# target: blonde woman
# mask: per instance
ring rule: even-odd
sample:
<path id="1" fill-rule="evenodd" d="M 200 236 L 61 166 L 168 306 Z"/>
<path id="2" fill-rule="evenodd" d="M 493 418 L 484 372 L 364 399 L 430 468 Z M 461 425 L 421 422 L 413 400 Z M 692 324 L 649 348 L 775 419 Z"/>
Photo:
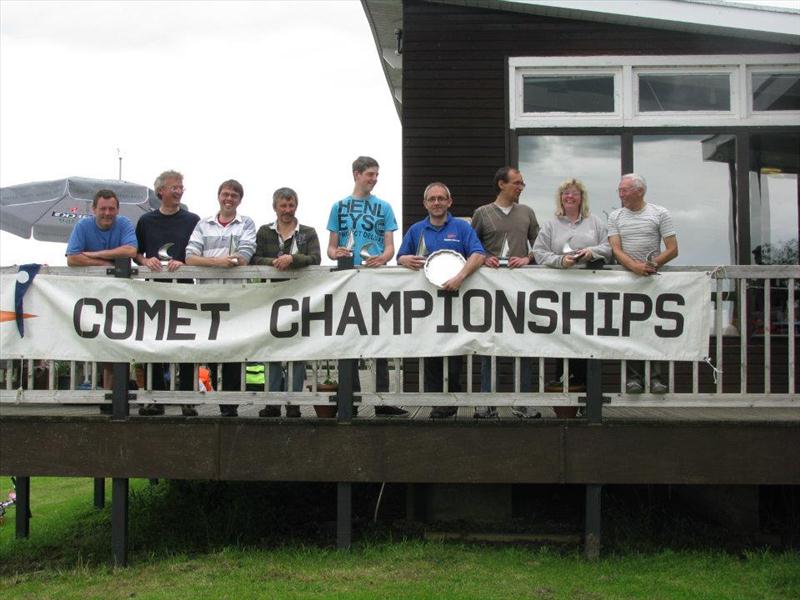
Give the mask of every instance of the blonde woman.
<path id="1" fill-rule="evenodd" d="M 543 224 L 534 244 L 533 251 L 537 264 L 557 268 L 571 268 L 578 264 L 601 260 L 606 263 L 611 259 L 611 250 L 608 240 L 605 221 L 589 213 L 589 201 L 587 189 L 580 180 L 572 178 L 561 183 L 555 195 L 555 218 L 548 221 Z"/>
<path id="2" fill-rule="evenodd" d="M 572 178 L 561 183 L 555 195 L 555 218 L 543 223 L 533 248 L 536 263 L 555 268 L 571 268 L 580 263 L 607 262 L 611 259 L 611 249 L 608 241 L 606 225 L 603 220 L 589 213 L 588 193 L 583 183 L 579 180 Z M 586 369 L 586 360 L 572 359 L 570 363 L 571 377 L 570 385 L 585 385 Z M 558 374 L 563 377 L 563 363 L 558 361 Z"/>

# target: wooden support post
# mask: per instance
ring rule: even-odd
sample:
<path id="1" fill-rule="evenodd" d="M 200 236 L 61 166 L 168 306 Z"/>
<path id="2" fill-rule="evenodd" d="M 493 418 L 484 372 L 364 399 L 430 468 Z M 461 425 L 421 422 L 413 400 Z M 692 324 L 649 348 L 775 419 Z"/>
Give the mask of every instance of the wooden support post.
<path id="1" fill-rule="evenodd" d="M 344 550 L 349 550 L 351 546 L 352 536 L 352 484 L 348 482 L 337 482 L 337 549 Z"/>
<path id="2" fill-rule="evenodd" d="M 602 485 L 594 484 L 587 484 L 586 489 L 584 554 L 588 560 L 596 560 L 599 558 L 601 543 L 601 501 Z"/>
<path id="3" fill-rule="evenodd" d="M 112 548 L 114 564 L 120 567 L 127 566 L 128 532 L 128 502 L 129 480 L 126 478 L 113 478 L 112 483 Z"/>
<path id="4" fill-rule="evenodd" d="M 105 505 L 105 482 L 104 478 L 94 478 L 94 507 L 97 509 L 103 509 Z"/>
<path id="5" fill-rule="evenodd" d="M 350 359 L 338 360 L 338 379 L 337 402 L 337 420 L 340 422 L 350 422 L 353 415 L 354 387 L 354 380 L 357 373 L 358 365 L 356 360 Z M 350 270 L 354 268 L 353 256 L 340 258 L 337 261 L 337 271 L 344 270 Z"/>
<path id="6" fill-rule="evenodd" d="M 30 521 L 30 478 L 27 476 L 15 476 L 16 498 L 16 538 L 28 538 L 30 533 L 29 527 Z"/>

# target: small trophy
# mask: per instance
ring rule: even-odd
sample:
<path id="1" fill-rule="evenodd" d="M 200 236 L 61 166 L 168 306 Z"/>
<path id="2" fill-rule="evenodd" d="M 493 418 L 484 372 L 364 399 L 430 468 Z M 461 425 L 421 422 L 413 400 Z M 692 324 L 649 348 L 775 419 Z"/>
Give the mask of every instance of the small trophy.
<path id="1" fill-rule="evenodd" d="M 172 257 L 170 253 L 170 248 L 175 244 L 170 242 L 161 246 L 158 251 L 158 257 L 161 263 L 162 267 L 167 267 Z"/>
<path id="2" fill-rule="evenodd" d="M 354 234 L 352 230 L 349 230 L 346 237 L 346 241 L 344 247 L 346 249 L 352 253 L 353 249 L 355 245 Z"/>
<path id="3" fill-rule="evenodd" d="M 500 266 L 508 266 L 510 250 L 507 233 L 504 237 L 499 257 L 498 258 Z"/>
<path id="4" fill-rule="evenodd" d="M 574 258 L 576 252 L 577 251 L 570 247 L 570 242 L 572 238 L 570 237 L 567 242 L 565 242 L 563 247 L 562 250 L 562 254 L 573 257 Z"/>
<path id="5" fill-rule="evenodd" d="M 424 235 L 421 233 L 416 253 L 417 256 L 426 257 L 429 253 L 425 241 Z"/>
<path id="6" fill-rule="evenodd" d="M 361 249 L 359 253 L 362 259 L 365 261 L 373 257 L 378 255 L 377 248 L 374 243 L 371 242 L 364 245 Z"/>
<path id="7" fill-rule="evenodd" d="M 654 259 L 657 255 L 658 257 L 659 251 L 650 251 L 646 256 L 645 260 L 646 264 L 656 269 L 659 268 Z M 657 270 L 654 274 L 661 275 Z"/>
<path id="8" fill-rule="evenodd" d="M 238 241 L 237 237 L 232 235 L 229 242 L 229 253 L 228 260 L 234 265 L 238 265 L 238 257 L 236 256 L 238 249 Z"/>

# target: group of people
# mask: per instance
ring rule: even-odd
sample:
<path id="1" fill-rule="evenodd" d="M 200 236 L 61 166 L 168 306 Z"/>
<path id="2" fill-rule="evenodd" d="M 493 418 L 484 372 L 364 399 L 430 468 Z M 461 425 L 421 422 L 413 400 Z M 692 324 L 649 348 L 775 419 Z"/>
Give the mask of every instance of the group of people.
<path id="1" fill-rule="evenodd" d="M 526 182 L 518 169 L 508 166 L 500 168 L 494 176 L 495 200 L 476 209 L 470 222 L 452 215 L 453 196 L 445 183 L 433 182 L 424 189 L 423 204 L 428 216 L 409 227 L 396 254 L 397 264 L 413 270 L 422 269 L 429 254 L 446 248 L 465 258 L 462 269 L 441 285 L 446 290 L 457 291 L 466 279 L 482 266 L 516 268 L 535 263 L 558 269 L 615 261 L 640 276 L 649 276 L 678 255 L 677 237 L 668 210 L 645 201 L 646 181 L 636 173 L 622 176 L 618 190 L 622 206 L 610 214 L 607 224 L 589 211 L 588 190 L 577 178 L 561 183 L 555 195 L 555 217 L 540 226 L 533 209 L 518 202 Z M 69 266 L 108 265 L 119 257 L 129 257 L 150 270 L 176 272 L 183 264 L 227 269 L 250 264 L 271 266 L 281 271 L 320 264 L 320 244 L 315 228 L 300 224 L 296 216 L 298 194 L 289 187 L 278 188 L 272 198 L 276 220 L 257 229 L 252 219 L 237 212 L 245 193 L 241 184 L 233 179 L 223 182 L 218 189 L 219 212 L 203 219 L 182 207 L 183 177 L 178 171 L 165 171 L 153 183 L 161 208 L 141 216 L 135 229 L 127 218 L 118 215 L 119 203 L 112 190 L 98 190 L 93 202 L 94 219 L 81 220 L 74 228 L 66 251 Z M 395 257 L 394 232 L 399 228 L 390 204 L 372 194 L 379 177 L 379 163 L 369 156 L 360 156 L 352 163 L 353 193 L 332 205 L 327 225 L 328 233 L 327 255 L 331 260 L 351 259 L 354 266 L 380 267 Z M 247 390 L 301 391 L 305 378 L 305 364 L 297 360 L 289 373 L 279 362 L 270 363 L 266 373 L 263 365 L 247 365 L 245 376 Z M 424 390 L 431 392 L 444 391 L 444 358 L 431 357 L 424 360 Z M 217 365 L 209 365 L 214 389 L 240 390 L 241 363 L 223 363 L 221 387 L 217 387 Z M 461 356 L 447 358 L 448 391 L 460 392 Z M 496 390 L 492 356 L 483 356 L 481 366 L 481 392 Z M 376 392 L 389 391 L 388 360 L 376 359 Z M 195 387 L 192 363 L 179 365 L 179 390 L 190 391 Z M 643 392 L 642 366 L 634 364 L 627 382 L 628 393 Z M 532 391 L 531 359 L 520 360 L 520 390 Z M 572 360 L 571 379 L 581 384 L 585 377 L 585 361 Z M 396 406 L 377 406 L 377 416 L 406 416 L 408 412 Z M 431 418 L 446 418 L 456 414 L 457 406 L 437 406 L 430 413 Z M 165 389 L 163 365 L 153 365 L 153 389 Z M 649 388 L 654 394 L 667 392 L 656 367 Z M 475 408 L 475 418 L 496 417 L 496 407 L 486 406 Z M 144 415 L 163 414 L 163 405 L 143 405 L 138 412 Z M 258 412 L 261 417 L 280 417 L 280 406 L 269 405 Z M 220 405 L 222 416 L 237 416 L 237 405 Z M 534 418 L 541 414 L 521 408 L 513 410 L 516 416 Z M 300 417 L 299 407 L 287 406 L 286 417 Z M 198 414 L 192 405 L 183 405 L 183 416 Z M 353 369 L 353 390 L 361 390 L 357 370 Z"/>

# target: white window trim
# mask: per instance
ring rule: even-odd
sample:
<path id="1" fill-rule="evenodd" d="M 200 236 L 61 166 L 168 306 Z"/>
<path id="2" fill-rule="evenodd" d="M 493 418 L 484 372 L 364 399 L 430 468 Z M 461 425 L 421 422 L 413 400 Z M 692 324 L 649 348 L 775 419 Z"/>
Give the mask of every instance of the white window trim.
<path id="1" fill-rule="evenodd" d="M 512 57 L 508 59 L 509 81 L 514 87 L 509 94 L 510 128 L 619 127 L 751 125 L 800 125 L 800 111 L 752 111 L 752 72 L 797 72 L 800 68 L 800 54 L 757 55 L 678 55 L 646 56 Z M 638 113 L 638 96 L 636 92 L 636 74 L 656 71 L 673 73 L 728 72 L 731 78 L 731 111 L 681 111 L 658 113 Z M 604 74 L 613 73 L 615 78 L 615 113 L 522 113 L 523 75 L 588 74 Z"/>
<path id="2" fill-rule="evenodd" d="M 542 76 L 579 76 L 583 75 L 596 76 L 612 76 L 614 81 L 614 92 L 613 97 L 614 111 L 609 113 L 594 112 L 590 113 L 556 112 L 539 112 L 523 113 L 524 115 L 540 119 L 550 118 L 561 119 L 608 119 L 619 120 L 622 116 L 621 96 L 619 92 L 621 88 L 620 83 L 621 73 L 619 69 L 597 68 L 599 69 L 572 68 L 568 69 L 538 69 L 534 70 L 518 69 L 516 75 L 518 79 L 516 86 L 517 101 L 521 111 L 524 104 L 524 78 L 531 75 Z"/>
<path id="3" fill-rule="evenodd" d="M 722 117 L 738 117 L 740 113 L 738 100 L 739 92 L 737 84 L 738 76 L 738 69 L 734 67 L 672 68 L 668 67 L 634 67 L 632 76 L 631 94 L 635 108 L 635 118 L 648 119 L 654 116 L 666 116 L 676 118 L 681 116 L 690 118 L 699 117 L 704 119 L 709 116 Z M 703 111 L 699 110 L 691 111 L 652 111 L 642 112 L 639 107 L 639 75 L 707 75 L 709 74 L 728 74 L 730 97 L 730 109 L 726 111 L 716 110 Z"/>

